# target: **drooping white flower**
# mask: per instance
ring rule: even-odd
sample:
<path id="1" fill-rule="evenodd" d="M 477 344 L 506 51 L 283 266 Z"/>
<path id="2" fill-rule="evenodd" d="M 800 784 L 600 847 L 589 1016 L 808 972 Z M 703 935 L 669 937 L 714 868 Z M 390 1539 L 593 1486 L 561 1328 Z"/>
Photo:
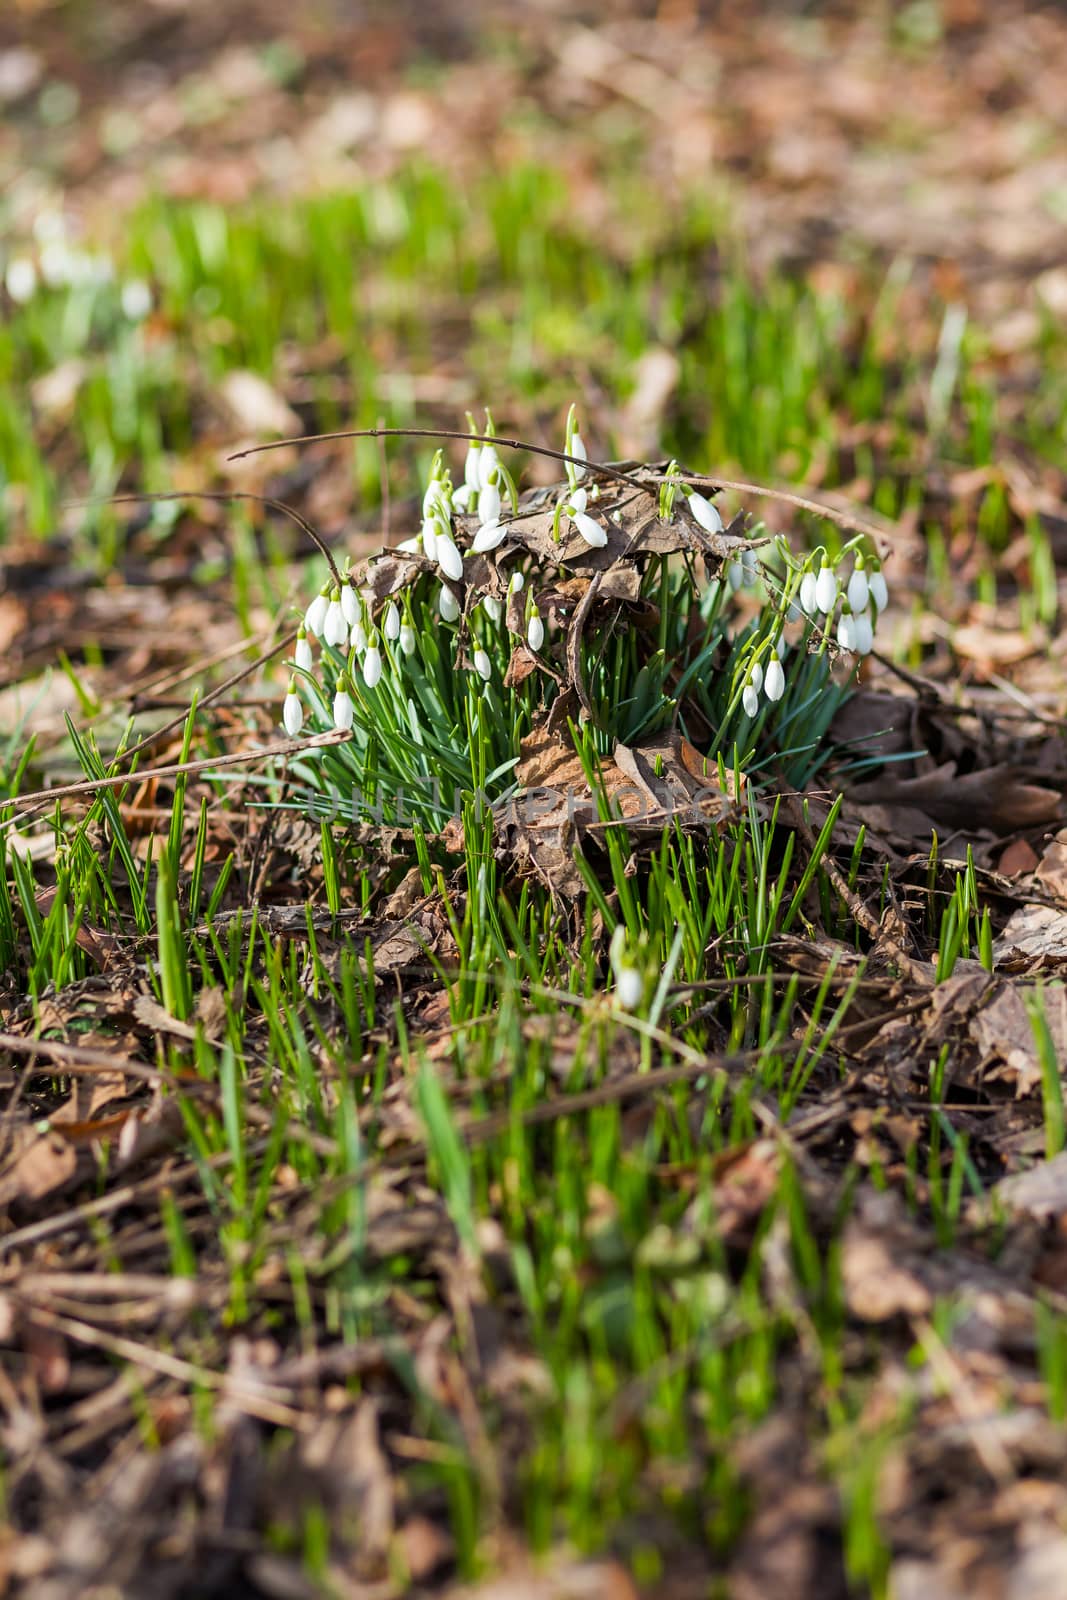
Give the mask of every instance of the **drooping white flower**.
<path id="1" fill-rule="evenodd" d="M 867 609 L 869 590 L 868 579 L 863 565 L 862 558 L 859 558 L 848 582 L 846 593 L 848 603 L 853 613 L 857 617 Z"/>
<path id="2" fill-rule="evenodd" d="M 387 640 L 394 641 L 399 638 L 401 623 L 399 610 L 394 601 L 390 601 L 385 612 L 383 627 L 383 632 Z"/>
<path id="3" fill-rule="evenodd" d="M 480 486 L 480 469 L 481 447 L 478 443 L 473 442 L 469 445 L 465 460 L 464 473 L 464 487 L 469 493 L 478 490 Z"/>
<path id="4" fill-rule="evenodd" d="M 500 601 L 494 596 L 486 595 L 481 602 L 482 608 L 491 621 L 496 623 L 500 621 L 503 609 Z"/>
<path id="5" fill-rule="evenodd" d="M 588 458 L 587 449 L 579 431 L 575 428 L 572 434 L 568 454 L 577 458 L 579 462 L 585 463 Z M 581 480 L 585 475 L 586 470 L 585 466 L 574 463 L 568 463 L 570 470 L 573 474 L 575 481 Z"/>
<path id="6" fill-rule="evenodd" d="M 342 585 L 340 598 L 343 615 L 349 626 L 354 627 L 361 619 L 362 609 L 359 596 L 353 585 L 350 581 Z"/>
<path id="7" fill-rule="evenodd" d="M 779 633 L 775 639 L 773 646 L 777 656 L 780 661 L 784 659 L 788 647 L 783 633 Z"/>
<path id="8" fill-rule="evenodd" d="M 452 503 L 454 510 L 466 513 L 469 509 L 470 501 L 473 490 L 466 484 L 462 484 L 453 492 Z"/>
<path id="9" fill-rule="evenodd" d="M 839 591 L 837 578 L 833 568 L 824 564 L 820 569 L 816 580 L 815 597 L 818 610 L 827 616 L 832 612 L 837 601 Z"/>
<path id="10" fill-rule="evenodd" d="M 885 611 L 888 605 L 888 590 L 883 570 L 879 567 L 870 574 L 869 581 L 869 588 L 870 596 L 873 600 L 879 615 Z"/>
<path id="11" fill-rule="evenodd" d="M 436 550 L 436 560 L 445 576 L 455 580 L 462 578 L 463 572 L 463 558 L 451 535 L 442 534 L 437 537 Z"/>
<path id="12" fill-rule="evenodd" d="M 360 654 L 366 649 L 368 640 L 366 631 L 362 621 L 356 623 L 352 630 L 350 643 L 353 650 Z"/>
<path id="13" fill-rule="evenodd" d="M 487 653 L 484 649 L 479 648 L 474 651 L 473 664 L 476 671 L 483 680 L 488 681 L 492 673 L 492 667 L 490 659 Z"/>
<path id="14" fill-rule="evenodd" d="M 864 656 L 870 653 L 873 648 L 874 632 L 870 616 L 866 611 L 854 617 L 853 628 L 854 648 L 859 655 Z"/>
<path id="15" fill-rule="evenodd" d="M 295 682 L 291 680 L 288 692 L 284 700 L 282 716 L 283 725 L 288 736 L 295 739 L 299 734 L 303 725 L 304 715 L 301 702 L 296 692 Z"/>
<path id="16" fill-rule="evenodd" d="M 347 643 L 349 631 L 341 604 L 339 591 L 334 590 L 328 606 L 322 634 L 324 642 L 328 645 L 339 647 Z"/>
<path id="17" fill-rule="evenodd" d="M 492 524 L 498 521 L 501 508 L 501 496 L 498 484 L 494 481 L 486 486 L 480 493 L 478 503 L 478 516 L 482 525 Z"/>
<path id="18" fill-rule="evenodd" d="M 498 547 L 507 535 L 508 529 L 507 525 L 496 520 L 486 523 L 480 527 L 472 542 L 471 548 L 474 553 L 485 553 Z"/>
<path id="19" fill-rule="evenodd" d="M 585 486 L 576 486 L 570 494 L 567 505 L 568 513 L 573 516 L 575 512 L 583 512 L 587 510 L 588 496 Z"/>
<path id="20" fill-rule="evenodd" d="M 731 591 L 735 593 L 741 588 L 744 580 L 744 570 L 742 561 L 735 557 L 726 565 L 726 578 Z"/>
<path id="21" fill-rule="evenodd" d="M 836 635 L 838 645 L 843 651 L 852 652 L 856 647 L 854 620 L 848 613 L 842 613 L 838 623 Z"/>
<path id="22" fill-rule="evenodd" d="M 753 718 L 757 715 L 759 707 L 759 697 L 758 692 L 750 683 L 745 686 L 742 696 L 742 704 L 744 712 L 749 718 Z"/>
<path id="23" fill-rule="evenodd" d="M 302 625 L 298 632 L 294 653 L 294 664 L 299 668 L 305 671 L 312 671 L 312 655 L 311 646 L 305 629 Z"/>
<path id="24" fill-rule="evenodd" d="M 798 597 L 801 610 L 810 617 L 814 616 L 818 609 L 816 590 L 817 582 L 815 573 L 809 569 L 802 576 Z"/>
<path id="25" fill-rule="evenodd" d="M 618 970 L 616 978 L 616 996 L 621 1007 L 628 1011 L 635 1011 L 640 1005 L 644 996 L 644 981 L 640 973 L 633 967 L 623 966 Z"/>
<path id="26" fill-rule="evenodd" d="M 500 464 L 496 449 L 491 445 L 484 445 L 480 447 L 478 462 L 478 486 L 481 493 L 489 486 L 491 478 L 498 474 Z"/>
<path id="27" fill-rule="evenodd" d="M 696 491 L 688 493 L 688 503 L 690 511 L 697 523 L 708 533 L 717 534 L 723 530 L 722 518 L 713 503 Z"/>
<path id="28" fill-rule="evenodd" d="M 527 643 L 530 649 L 535 652 L 540 651 L 544 642 L 545 632 L 544 624 L 536 607 L 532 611 L 527 624 Z"/>
<path id="29" fill-rule="evenodd" d="M 517 571 L 512 574 L 508 584 L 508 595 L 519 593 L 524 587 L 525 582 L 523 572 Z"/>
<path id="30" fill-rule="evenodd" d="M 400 629 L 399 640 L 400 647 L 404 655 L 410 657 L 416 650 L 416 637 L 414 628 L 408 624 L 403 624 Z"/>
<path id="31" fill-rule="evenodd" d="M 407 539 L 401 542 L 395 547 L 397 551 L 414 554 L 421 554 L 423 549 L 421 534 Z"/>
<path id="32" fill-rule="evenodd" d="M 450 515 L 450 493 L 446 485 L 440 480 L 435 478 L 431 480 L 424 494 L 422 507 L 424 519 L 432 516 L 437 512 L 446 518 Z"/>
<path id="33" fill-rule="evenodd" d="M 782 699 L 785 688 L 785 674 L 780 660 L 775 656 L 768 664 L 763 684 L 764 692 L 768 700 L 776 703 Z"/>
<path id="34" fill-rule="evenodd" d="M 12 301 L 19 305 L 27 304 L 35 295 L 38 283 L 37 271 L 33 261 L 28 257 L 13 257 L 7 264 L 4 281 L 6 290 Z"/>
<path id="35" fill-rule="evenodd" d="M 607 543 L 607 530 L 593 518 L 584 512 L 577 512 L 572 515 L 572 520 L 583 540 L 590 546 L 594 548 L 604 547 Z"/>
<path id="36" fill-rule="evenodd" d="M 377 643 L 373 643 L 367 649 L 362 662 L 362 677 L 367 688 L 372 689 L 378 684 L 382 676 L 383 668 L 382 656 Z"/>
<path id="37" fill-rule="evenodd" d="M 756 661 L 751 667 L 748 680 L 749 684 L 758 692 L 763 686 L 764 673 L 762 665 Z"/>
<path id="38" fill-rule="evenodd" d="M 354 716 L 354 705 L 342 679 L 333 701 L 333 718 L 335 730 L 346 731 L 352 728 Z"/>
<path id="39" fill-rule="evenodd" d="M 447 622 L 455 622 L 459 618 L 461 611 L 460 605 L 453 593 L 446 585 L 441 585 L 438 601 L 438 610 L 443 620 Z"/>
<path id="40" fill-rule="evenodd" d="M 431 561 L 437 561 L 437 549 L 438 535 L 441 525 L 432 516 L 423 520 L 421 531 L 421 536 L 423 551 L 427 559 Z"/>
<path id="41" fill-rule="evenodd" d="M 305 612 L 304 624 L 308 633 L 317 637 L 322 636 L 329 605 L 329 594 L 328 589 L 323 589 L 312 601 Z"/>

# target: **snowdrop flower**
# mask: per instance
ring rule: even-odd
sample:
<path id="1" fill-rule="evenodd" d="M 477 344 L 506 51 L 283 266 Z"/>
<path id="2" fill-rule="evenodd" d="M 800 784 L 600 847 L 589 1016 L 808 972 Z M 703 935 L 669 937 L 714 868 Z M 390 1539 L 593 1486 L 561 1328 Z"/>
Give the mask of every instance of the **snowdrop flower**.
<path id="1" fill-rule="evenodd" d="M 862 556 L 860 556 L 849 579 L 846 594 L 849 606 L 855 617 L 859 617 L 867 608 L 869 592 L 869 586 Z"/>
<path id="2" fill-rule="evenodd" d="M 459 550 L 450 534 L 439 534 L 436 541 L 436 560 L 446 577 L 456 580 L 462 579 L 463 574 L 463 561 Z"/>
<path id="3" fill-rule="evenodd" d="M 151 313 L 153 303 L 151 289 L 145 281 L 140 279 L 132 279 L 123 284 L 120 297 L 121 308 L 124 315 L 129 321 L 141 321 Z"/>
<path id="4" fill-rule="evenodd" d="M 424 494 L 422 506 L 424 518 L 432 518 L 437 512 L 447 518 L 450 512 L 450 492 L 444 483 L 440 479 L 432 478 Z"/>
<path id="5" fill-rule="evenodd" d="M 335 589 L 329 603 L 323 627 L 322 636 L 325 644 L 340 647 L 347 642 L 349 629 L 345 619 L 339 591 Z"/>
<path id="6" fill-rule="evenodd" d="M 355 627 L 361 620 L 361 606 L 359 596 L 350 580 L 342 586 L 340 598 L 341 607 L 345 620 L 350 627 Z"/>
<path id="7" fill-rule="evenodd" d="M 487 594 L 482 601 L 482 608 L 491 621 L 498 624 L 502 615 L 502 606 L 500 601 L 496 598 Z"/>
<path id="8" fill-rule="evenodd" d="M 864 656 L 870 653 L 873 648 L 874 631 L 868 612 L 863 612 L 853 619 L 853 630 L 854 648 L 859 655 Z"/>
<path id="9" fill-rule="evenodd" d="M 466 513 L 469 509 L 472 491 L 465 483 L 455 490 L 452 497 L 452 505 L 455 510 Z"/>
<path id="10" fill-rule="evenodd" d="M 644 982 L 639 972 L 632 967 L 624 966 L 618 970 L 616 977 L 616 994 L 620 1005 L 624 1010 L 635 1011 L 642 1001 L 644 996 Z"/>
<path id="11" fill-rule="evenodd" d="M 298 631 L 294 654 L 294 662 L 297 667 L 305 671 L 312 671 L 312 655 L 310 643 L 303 624 Z"/>
<path id="12" fill-rule="evenodd" d="M 838 644 L 842 650 L 850 652 L 854 651 L 856 647 L 854 620 L 850 615 L 843 613 L 839 619 L 836 636 Z"/>
<path id="13" fill-rule="evenodd" d="M 488 681 L 491 676 L 492 670 L 490 658 L 484 649 L 479 648 L 474 652 L 473 664 L 476 671 L 483 680 Z"/>
<path id="14" fill-rule="evenodd" d="M 578 486 L 571 492 L 567 506 L 568 514 L 573 517 L 576 512 L 585 512 L 587 508 L 587 489 L 583 486 Z"/>
<path id="15" fill-rule="evenodd" d="M 490 480 L 496 481 L 496 477 L 500 464 L 496 449 L 491 445 L 484 445 L 480 447 L 478 459 L 478 486 L 481 494 L 490 486 Z"/>
<path id="16" fill-rule="evenodd" d="M 571 518 L 583 540 L 590 546 L 594 548 L 604 547 L 607 543 L 607 532 L 605 528 L 590 516 L 583 512 L 575 512 Z"/>
<path id="17" fill-rule="evenodd" d="M 785 677 L 783 667 L 776 655 L 768 664 L 763 684 L 764 692 L 768 700 L 775 703 L 782 699 L 785 688 Z"/>
<path id="18" fill-rule="evenodd" d="M 291 678 L 288 691 L 283 704 L 282 721 L 286 732 L 289 737 L 295 739 L 300 733 L 303 723 L 303 708 L 296 691 L 296 680 Z"/>
<path id="19" fill-rule="evenodd" d="M 581 463 L 587 461 L 588 457 L 586 446 L 579 431 L 575 428 L 571 436 L 568 450 L 568 454 L 577 458 Z M 574 463 L 568 463 L 568 472 L 573 474 L 575 483 L 585 476 L 586 469 L 584 465 L 578 465 Z"/>
<path id="20" fill-rule="evenodd" d="M 704 496 L 694 491 L 688 494 L 688 505 L 691 513 L 698 524 L 706 531 L 711 534 L 717 534 L 723 530 L 723 523 L 717 508 Z"/>
<path id="21" fill-rule="evenodd" d="M 381 653 L 376 641 L 367 648 L 362 665 L 362 676 L 367 689 L 374 689 L 382 677 L 383 665 Z"/>
<path id="22" fill-rule="evenodd" d="M 816 592 L 817 582 L 815 573 L 809 569 L 804 572 L 800 585 L 798 598 L 801 610 L 810 617 L 814 617 L 818 609 L 818 605 Z"/>
<path id="23" fill-rule="evenodd" d="M 329 606 L 329 587 L 324 587 L 312 601 L 305 614 L 304 624 L 308 633 L 317 637 L 322 637 Z"/>
<path id="24" fill-rule="evenodd" d="M 423 520 L 421 531 L 421 537 L 423 552 L 428 560 L 433 561 L 437 560 L 437 553 L 438 531 L 441 525 L 432 517 L 428 517 Z M 449 536 L 442 532 L 442 536 Z"/>
<path id="25" fill-rule="evenodd" d="M 757 715 L 759 707 L 759 697 L 758 692 L 750 683 L 745 686 L 742 696 L 742 706 L 747 717 L 753 718 Z"/>
<path id="26" fill-rule="evenodd" d="M 438 610 L 443 620 L 447 622 L 455 622 L 459 618 L 461 611 L 460 605 L 452 592 L 446 585 L 441 585 L 438 601 Z"/>
<path id="27" fill-rule="evenodd" d="M 882 570 L 879 566 L 872 572 L 869 579 L 869 592 L 880 615 L 888 607 L 888 591 L 886 581 Z"/>
<path id="28" fill-rule="evenodd" d="M 482 447 L 476 441 L 469 444 L 465 461 L 464 474 L 464 486 L 469 498 L 470 493 L 477 491 L 481 487 L 480 467 L 481 451 Z M 474 431 L 472 420 L 468 415 L 468 421 L 472 422 L 471 431 Z"/>
<path id="29" fill-rule="evenodd" d="M 410 657 L 416 650 L 416 636 L 413 627 L 408 624 L 401 625 L 399 636 L 399 642 L 401 650 L 406 657 Z"/>
<path id="30" fill-rule="evenodd" d="M 36 267 L 29 257 L 14 257 L 7 264 L 4 283 L 10 297 L 17 305 L 24 305 L 32 299 L 37 289 L 38 280 Z"/>
<path id="31" fill-rule="evenodd" d="M 492 524 L 498 520 L 501 508 L 501 499 L 500 490 L 495 479 L 480 492 L 478 503 L 478 514 L 480 522 L 484 525 Z"/>
<path id="32" fill-rule="evenodd" d="M 333 715 L 334 727 L 339 731 L 348 731 L 353 726 L 354 712 L 353 702 L 347 690 L 346 680 L 343 676 L 338 682 L 338 687 L 333 702 Z"/>
<path id="33" fill-rule="evenodd" d="M 351 648 L 361 655 L 367 646 L 367 635 L 362 621 L 358 621 L 353 627 L 351 635 Z"/>
<path id="34" fill-rule="evenodd" d="M 398 552 L 414 554 L 420 554 L 423 550 L 422 534 L 404 540 L 395 547 Z"/>
<path id="35" fill-rule="evenodd" d="M 400 614 L 395 602 L 390 601 L 385 613 L 383 631 L 387 640 L 396 641 L 399 637 L 401 627 Z"/>
<path id="36" fill-rule="evenodd" d="M 508 587 L 508 592 L 509 596 L 520 592 L 524 587 L 524 576 L 521 571 L 515 571 L 509 580 Z"/>
<path id="37" fill-rule="evenodd" d="M 757 555 L 754 550 L 747 548 L 741 554 L 742 578 L 745 587 L 753 587 L 758 580 L 759 574 Z"/>
<path id="38" fill-rule="evenodd" d="M 816 580 L 815 597 L 818 610 L 828 616 L 832 612 L 837 601 L 839 591 L 837 578 L 833 568 L 824 564 L 820 569 Z"/>
<path id="39" fill-rule="evenodd" d="M 757 662 L 751 667 L 748 680 L 749 683 L 758 693 L 763 686 L 764 674 L 763 668 L 761 664 Z"/>
<path id="40" fill-rule="evenodd" d="M 535 652 L 540 651 L 544 642 L 545 632 L 544 624 L 535 605 L 532 610 L 527 625 L 527 643 L 530 649 Z"/>
<path id="41" fill-rule="evenodd" d="M 503 541 L 507 534 L 507 525 L 495 520 L 481 525 L 471 544 L 472 553 L 484 553 L 497 548 Z"/>
<path id="42" fill-rule="evenodd" d="M 743 564 L 740 559 L 735 558 L 728 563 L 726 569 L 726 578 L 731 591 L 735 593 L 741 588 L 744 576 Z"/>

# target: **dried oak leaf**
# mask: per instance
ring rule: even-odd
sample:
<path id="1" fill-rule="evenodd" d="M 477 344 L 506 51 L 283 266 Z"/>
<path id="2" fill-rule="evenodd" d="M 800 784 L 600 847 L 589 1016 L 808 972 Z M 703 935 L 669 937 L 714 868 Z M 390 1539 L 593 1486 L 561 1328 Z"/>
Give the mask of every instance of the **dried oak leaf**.
<path id="1" fill-rule="evenodd" d="M 1017 964 L 1021 958 L 1034 958 L 1059 962 L 1067 959 L 1067 913 L 1056 908 L 1039 904 L 1027 904 L 1017 909 L 1009 919 L 994 947 L 994 960 L 997 967 Z"/>
<path id="2" fill-rule="evenodd" d="M 1023 782 L 1009 765 L 996 765 L 960 775 L 954 762 L 948 762 L 930 772 L 911 778 L 900 778 L 886 772 L 873 782 L 855 787 L 850 791 L 852 800 L 886 805 L 899 804 L 920 809 L 937 821 L 965 829 L 977 825 L 1000 835 L 1057 818 L 1063 812 L 1064 798 L 1058 791 Z"/>

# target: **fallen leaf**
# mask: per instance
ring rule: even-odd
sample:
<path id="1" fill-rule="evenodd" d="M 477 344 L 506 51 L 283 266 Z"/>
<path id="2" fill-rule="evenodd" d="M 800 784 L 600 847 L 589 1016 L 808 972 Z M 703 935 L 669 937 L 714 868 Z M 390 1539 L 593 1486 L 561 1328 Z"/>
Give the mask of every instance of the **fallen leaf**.
<path id="1" fill-rule="evenodd" d="M 1067 959 L 1067 911 L 1039 904 L 1028 904 L 1017 909 L 1011 916 L 994 945 L 994 961 L 996 965 L 1007 964 L 1021 956 L 1062 960 Z"/>

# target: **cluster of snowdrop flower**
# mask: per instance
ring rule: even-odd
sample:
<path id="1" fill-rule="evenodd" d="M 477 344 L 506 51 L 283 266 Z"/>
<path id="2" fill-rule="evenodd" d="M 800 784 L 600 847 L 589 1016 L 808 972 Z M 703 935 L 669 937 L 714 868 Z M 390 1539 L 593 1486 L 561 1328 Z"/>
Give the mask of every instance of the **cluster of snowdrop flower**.
<path id="1" fill-rule="evenodd" d="M 825 551 L 819 551 L 804 565 L 797 598 L 800 611 L 827 630 L 837 615 L 835 641 L 843 651 L 864 656 L 872 651 L 878 618 L 888 606 L 888 588 L 881 567 L 876 563 L 869 568 L 862 549 L 856 549 L 852 571 L 843 584 L 837 566 L 827 560 Z"/>
<path id="2" fill-rule="evenodd" d="M 15 305 L 27 305 L 35 298 L 42 287 L 50 291 L 99 289 L 113 282 L 116 273 L 109 256 L 84 249 L 70 238 L 65 217 L 59 212 L 41 211 L 34 223 L 35 252 L 28 249 L 9 255 L 4 266 L 3 283 L 8 296 Z M 141 321 L 151 312 L 153 303 L 151 288 L 142 278 L 130 278 L 119 287 L 119 301 L 123 315 L 131 322 Z"/>

